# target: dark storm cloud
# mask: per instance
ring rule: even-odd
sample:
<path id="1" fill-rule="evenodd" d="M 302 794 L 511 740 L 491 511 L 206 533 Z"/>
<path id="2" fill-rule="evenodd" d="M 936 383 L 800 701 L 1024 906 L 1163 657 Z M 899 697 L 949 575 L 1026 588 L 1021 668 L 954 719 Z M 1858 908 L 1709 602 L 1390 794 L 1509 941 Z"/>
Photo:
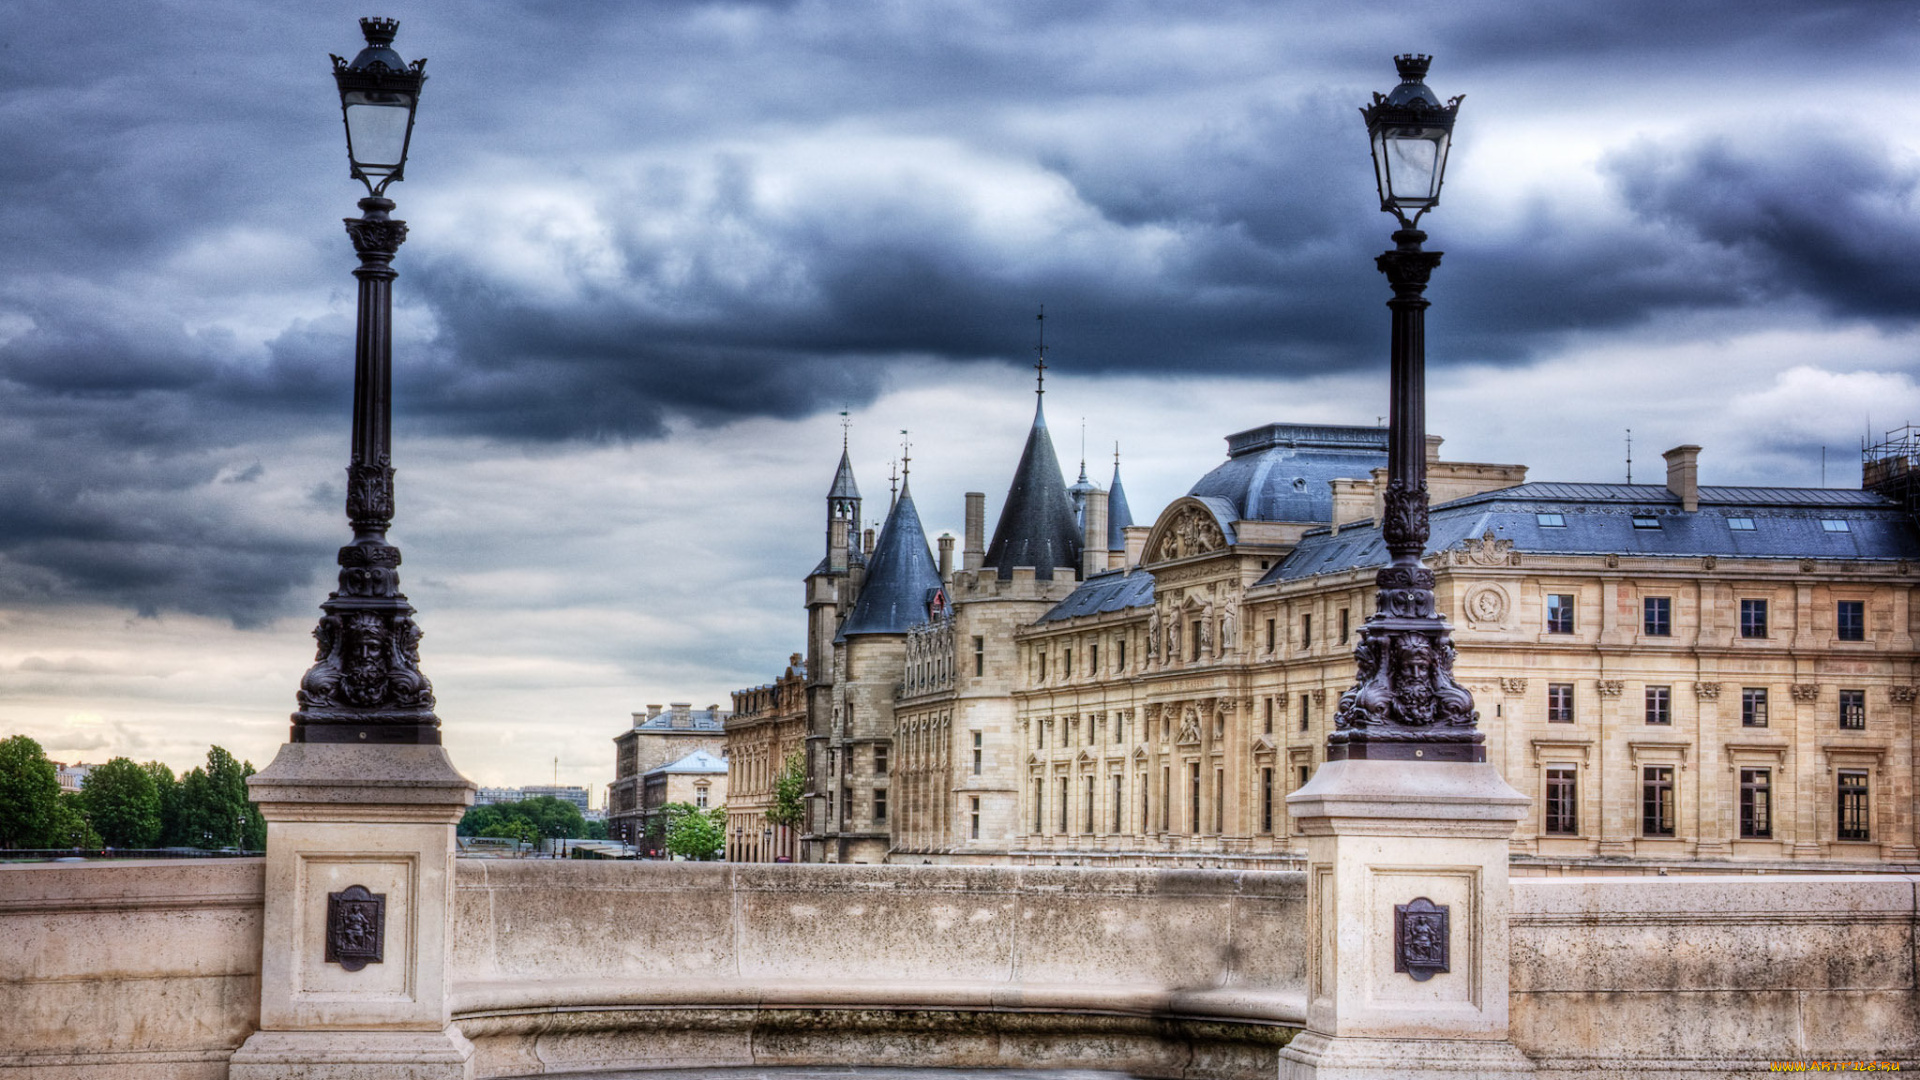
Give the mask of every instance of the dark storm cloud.
<path id="1" fill-rule="evenodd" d="M 1047 304 L 1058 366 L 1079 372 L 1317 374 L 1377 364 L 1386 330 L 1372 256 L 1386 244 L 1354 106 L 1388 82 L 1385 56 L 1408 46 L 1445 53 L 1443 88 L 1524 116 L 1528 103 L 1631 100 L 1647 75 L 1695 65 L 1702 94 L 1761 68 L 1808 80 L 1845 64 L 1893 63 L 1915 34 L 1911 10 L 1890 4 L 1457 4 L 1440 13 L 1355 15 L 1347 5 L 914 3 L 468 5 L 459 14 L 399 0 L 402 52 L 432 58 L 410 179 L 394 191 L 417 231 L 400 256 L 399 420 L 418 429 L 532 443 L 658 437 L 673 418 L 791 417 L 873 399 L 900 358 L 963 366 L 1029 355 L 1035 305 Z M 223 500 L 290 480 L 257 463 L 257 444 L 344 426 L 351 347 L 351 259 L 337 220 L 351 209 L 325 52 L 352 52 L 354 7 L 328 5 L 47 3 L 18 3 L 0 44 L 0 209 L 0 396 L 9 512 L 0 524 L 0 591 L 259 619 L 303 605 L 326 550 Z M 1818 115 L 1817 134 L 1751 145 L 1681 137 L 1614 148 L 1603 169 L 1614 213 L 1519 190 L 1530 211 L 1499 227 L 1448 217 L 1434 312 L 1436 362 L 1533 359 L 1568 334 L 1640 326 L 1662 315 L 1807 300 L 1838 317 L 1905 326 L 1914 315 L 1912 168 Z M 1818 114 L 1818 86 L 1781 97 Z M 586 255 L 566 250 L 565 227 L 589 238 Z M 192 555 L 215 532 L 220 559 Z M 522 204 L 560 191 L 573 205 Z"/>

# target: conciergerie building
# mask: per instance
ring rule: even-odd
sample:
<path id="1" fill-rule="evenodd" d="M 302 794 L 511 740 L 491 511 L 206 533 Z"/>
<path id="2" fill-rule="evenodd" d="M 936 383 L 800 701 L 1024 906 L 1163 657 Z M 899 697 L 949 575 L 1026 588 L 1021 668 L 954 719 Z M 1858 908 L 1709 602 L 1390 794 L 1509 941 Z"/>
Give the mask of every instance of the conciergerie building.
<path id="1" fill-rule="evenodd" d="M 1277 423 L 1227 436 L 1227 459 L 1146 524 L 1134 525 L 1116 467 L 1110 487 L 1065 482 L 1039 405 L 989 542 L 983 493 L 967 493 L 960 565 L 946 536 L 932 553 L 907 479 L 877 536 L 859 537 L 859 491 L 844 451 L 827 499 L 826 555 L 806 580 L 806 819 L 797 852 L 806 861 L 1283 866 L 1305 852 L 1283 802 L 1318 766 L 1386 554 L 1377 524 L 1385 478 L 1386 429 Z M 1914 863 L 1914 589 L 1920 549 L 1904 441 L 1868 453 L 1862 489 L 1701 486 L 1698 446 L 1669 450 L 1664 485 L 1529 481 L 1525 465 L 1445 462 L 1428 439 L 1437 602 L 1452 624 L 1456 678 L 1473 692 L 1492 761 L 1535 805 L 1512 839 L 1519 873 L 1577 873 L 1630 867 Z"/>

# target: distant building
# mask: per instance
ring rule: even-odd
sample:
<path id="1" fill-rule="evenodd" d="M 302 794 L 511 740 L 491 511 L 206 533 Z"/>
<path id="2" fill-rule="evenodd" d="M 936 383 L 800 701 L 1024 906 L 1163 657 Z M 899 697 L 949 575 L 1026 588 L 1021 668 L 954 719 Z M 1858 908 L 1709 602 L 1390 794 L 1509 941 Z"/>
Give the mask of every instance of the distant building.
<path id="1" fill-rule="evenodd" d="M 705 751 L 717 757 L 725 753 L 724 721 L 731 715 L 716 704 L 697 710 L 687 703 L 675 703 L 664 709 L 659 704 L 648 704 L 646 713 L 633 713 L 631 729 L 616 737 L 616 779 L 609 787 L 608 821 L 610 838 L 636 844 L 644 834 L 642 777 L 650 770 L 681 759 L 696 751 Z"/>
<path id="2" fill-rule="evenodd" d="M 582 813 L 583 817 L 589 812 L 589 791 L 586 787 L 572 786 L 536 785 L 516 788 L 496 787 L 484 787 L 479 789 L 475 798 L 475 806 L 513 803 L 540 797 L 550 797 L 574 804 Z"/>
<path id="3" fill-rule="evenodd" d="M 727 856 L 729 861 L 771 862 L 781 858 L 797 860 L 797 830 L 786 826 L 776 827 L 767 823 L 767 813 L 772 805 L 776 781 L 789 755 L 803 752 L 806 723 L 806 666 L 800 653 L 791 654 L 786 672 L 773 683 L 737 691 L 733 693 L 734 713 L 725 723 L 728 788 Z"/>
<path id="4" fill-rule="evenodd" d="M 59 788 L 63 793 L 78 793 L 83 786 L 86 778 L 96 766 L 84 763 L 77 763 L 71 766 L 58 762 L 54 762 Z"/>
<path id="5" fill-rule="evenodd" d="M 723 757 L 705 750 L 697 750 L 679 760 L 650 769 L 641 778 L 641 802 L 636 845 L 651 850 L 663 848 L 664 836 L 661 819 L 662 808 L 671 803 L 686 803 L 703 810 L 724 806 L 727 795 L 727 763 Z"/>

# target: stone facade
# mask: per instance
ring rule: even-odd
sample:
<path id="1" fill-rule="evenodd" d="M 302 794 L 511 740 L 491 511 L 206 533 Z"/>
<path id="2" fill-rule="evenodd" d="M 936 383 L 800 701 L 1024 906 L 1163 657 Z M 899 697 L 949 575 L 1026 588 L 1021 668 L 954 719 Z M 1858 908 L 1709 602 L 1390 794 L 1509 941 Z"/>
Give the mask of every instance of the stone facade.
<path id="1" fill-rule="evenodd" d="M 725 754 L 725 721 L 730 714 L 713 705 L 697 711 L 688 703 L 675 703 L 664 709 L 659 704 L 648 705 L 645 713 L 632 713 L 632 727 L 614 739 L 616 746 L 616 778 L 609 787 L 608 826 L 610 839 L 637 845 L 644 835 L 644 775 L 654 769 L 701 750 L 717 756 Z"/>
<path id="2" fill-rule="evenodd" d="M 806 668 L 801 654 L 792 654 L 785 672 L 774 683 L 733 692 L 733 715 L 726 720 L 727 794 L 727 859 L 736 862 L 792 861 L 797 857 L 798 837 L 793 827 L 769 825 L 766 815 L 773 803 L 775 784 L 790 754 L 804 753 L 806 722 Z"/>

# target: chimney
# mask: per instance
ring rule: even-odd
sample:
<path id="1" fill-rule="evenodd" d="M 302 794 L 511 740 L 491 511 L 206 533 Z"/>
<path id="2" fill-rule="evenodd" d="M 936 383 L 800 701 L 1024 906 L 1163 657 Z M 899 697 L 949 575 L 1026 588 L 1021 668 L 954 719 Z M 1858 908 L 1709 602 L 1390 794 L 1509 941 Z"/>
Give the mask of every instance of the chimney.
<path id="1" fill-rule="evenodd" d="M 1082 545 L 1083 549 L 1081 576 L 1083 580 L 1105 570 L 1108 562 L 1107 543 L 1109 493 L 1096 488 L 1087 492 L 1085 497 Z"/>
<path id="2" fill-rule="evenodd" d="M 1425 461 L 1429 466 L 1439 462 L 1439 449 L 1444 440 L 1441 436 L 1428 433 L 1425 437 Z"/>
<path id="3" fill-rule="evenodd" d="M 944 587 L 951 588 L 952 570 L 955 539 L 950 533 L 943 532 L 937 539 L 938 552 L 939 575 Z"/>
<path id="4" fill-rule="evenodd" d="M 1123 529 L 1125 549 L 1125 564 L 1129 569 L 1138 567 L 1142 561 L 1147 540 L 1152 530 L 1152 526 L 1131 526 Z"/>
<path id="5" fill-rule="evenodd" d="M 1689 444 L 1676 447 L 1662 454 L 1667 463 L 1667 488 L 1682 500 L 1683 510 L 1687 512 L 1697 511 L 1699 503 L 1698 492 L 1698 457 L 1701 447 Z"/>
<path id="6" fill-rule="evenodd" d="M 984 561 L 984 492 L 967 492 L 965 496 L 965 544 L 963 550 L 963 569 L 969 571 L 980 570 Z"/>
<path id="7" fill-rule="evenodd" d="M 876 538 L 876 532 L 874 528 L 869 528 L 864 531 L 863 550 L 865 556 L 870 561 L 874 551 Z"/>
<path id="8" fill-rule="evenodd" d="M 829 523 L 828 546 L 828 573 L 842 573 L 846 571 L 849 560 L 849 552 L 851 523 L 844 517 L 834 516 Z"/>
<path id="9" fill-rule="evenodd" d="M 1364 519 L 1373 508 L 1373 482 L 1369 479 L 1333 479 L 1328 482 L 1332 496 L 1332 511 L 1331 532 L 1336 536 L 1342 526 Z"/>
<path id="10" fill-rule="evenodd" d="M 659 704 L 649 704 L 646 706 L 647 712 L 647 717 L 650 719 L 656 717 L 661 713 L 663 706 Z"/>

